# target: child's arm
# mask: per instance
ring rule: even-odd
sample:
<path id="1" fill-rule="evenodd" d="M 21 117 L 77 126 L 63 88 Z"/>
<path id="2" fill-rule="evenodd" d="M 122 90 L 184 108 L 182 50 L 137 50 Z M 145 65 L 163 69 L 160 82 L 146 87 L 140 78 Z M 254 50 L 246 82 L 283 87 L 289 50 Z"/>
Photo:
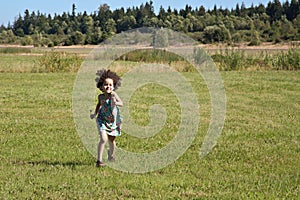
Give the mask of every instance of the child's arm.
<path id="1" fill-rule="evenodd" d="M 121 106 L 119 107 L 123 106 L 123 103 L 119 96 L 118 96 L 116 92 L 114 92 L 112 93 L 113 97 L 112 97 L 114 102 L 116 106 Z"/>
<path id="2" fill-rule="evenodd" d="M 95 109 L 94 114 L 91 114 L 90 117 L 91 119 L 96 118 L 94 117 L 98 114 L 100 107 L 101 109 L 101 95 L 99 95 L 98 98 L 98 102 Z"/>

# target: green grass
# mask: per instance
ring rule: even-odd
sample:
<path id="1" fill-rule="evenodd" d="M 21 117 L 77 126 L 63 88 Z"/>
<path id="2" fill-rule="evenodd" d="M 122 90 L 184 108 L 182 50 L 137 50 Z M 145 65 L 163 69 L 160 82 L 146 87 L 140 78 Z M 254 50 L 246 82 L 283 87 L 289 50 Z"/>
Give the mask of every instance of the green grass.
<path id="1" fill-rule="evenodd" d="M 3 54 L 13 54 L 26 53 L 30 53 L 32 52 L 32 48 L 28 48 L 24 47 L 23 48 L 17 47 L 0 47 L 0 53 Z"/>
<path id="2" fill-rule="evenodd" d="M 300 118 L 299 114 L 300 106 L 300 71 L 284 71 L 252 72 L 239 71 L 237 72 L 222 72 L 227 96 L 227 112 L 225 126 L 217 145 L 209 155 L 203 159 L 199 160 L 199 150 L 209 122 L 210 106 L 208 93 L 204 83 L 193 73 L 184 73 L 185 77 L 191 81 L 200 103 L 201 113 L 201 127 L 192 145 L 181 158 L 167 167 L 158 171 L 141 174 L 133 174 L 117 171 L 107 167 L 99 169 L 95 167 L 95 160 L 86 150 L 76 132 L 73 120 L 71 102 L 73 85 L 76 75 L 72 73 L 0 73 L 0 109 L 0 199 L 202 199 L 298 199 L 300 191 L 300 167 Z M 132 107 L 138 123 L 143 124 L 147 119 L 147 109 L 150 104 L 156 102 L 161 92 L 169 92 L 157 86 L 154 98 L 148 101 L 141 99 L 136 95 L 131 101 L 141 102 Z M 130 137 L 124 135 L 118 138 L 117 144 L 122 147 L 141 150 L 143 141 L 135 144 Z M 141 88 L 136 92 L 147 97 L 153 86 Z M 153 147 L 156 141 L 150 141 Z"/>
<path id="3" fill-rule="evenodd" d="M 13 54 L 0 54 L 0 72 L 30 72 L 33 70 L 35 61 L 38 57 L 38 55 L 17 55 L 17 56 Z"/>

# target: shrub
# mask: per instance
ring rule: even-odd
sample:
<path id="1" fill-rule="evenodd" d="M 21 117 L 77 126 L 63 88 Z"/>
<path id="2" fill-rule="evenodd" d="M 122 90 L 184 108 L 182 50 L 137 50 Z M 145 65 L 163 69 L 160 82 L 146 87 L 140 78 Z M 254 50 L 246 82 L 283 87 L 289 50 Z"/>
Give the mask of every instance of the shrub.
<path id="1" fill-rule="evenodd" d="M 291 48 L 293 49 L 289 49 L 287 52 L 282 52 L 278 54 L 273 56 L 274 57 L 272 60 L 272 68 L 278 70 L 299 70 L 300 68 L 300 54 L 299 50 L 295 49 Z"/>
<path id="2" fill-rule="evenodd" d="M 33 72 L 77 72 L 80 67 L 83 60 L 83 59 L 78 56 L 77 54 L 73 54 L 64 52 L 60 52 L 50 51 L 51 52 L 47 52 L 42 56 L 36 59 L 35 64 L 35 66 Z"/>
<path id="3" fill-rule="evenodd" d="M 235 70 L 249 69 L 262 70 L 300 70 L 300 49 L 292 48 L 287 51 L 282 51 L 278 53 L 271 54 L 267 52 L 259 54 L 258 56 L 254 56 L 250 54 L 246 54 L 245 51 L 239 50 L 233 50 L 235 49 L 230 50 L 226 49 L 225 51 L 221 51 L 211 56 L 215 63 L 216 63 L 220 70 L 226 70 L 224 71 Z"/>
<path id="4" fill-rule="evenodd" d="M 241 50 L 237 50 L 231 49 L 233 50 L 225 49 L 225 51 L 220 51 L 220 53 L 215 54 L 211 56 L 212 58 L 219 68 L 221 70 L 229 71 L 230 70 L 240 70 L 246 68 L 247 64 L 247 59 L 245 55 L 245 51 Z"/>
<path id="5" fill-rule="evenodd" d="M 156 49 L 152 50 L 153 49 L 149 50 L 145 49 L 147 50 L 138 50 L 130 52 L 125 55 L 121 56 L 118 60 L 128 61 L 137 62 L 157 63 L 166 63 L 180 61 L 184 60 L 184 59 L 177 55 L 173 53 L 169 52 L 165 50 Z"/>
<path id="6" fill-rule="evenodd" d="M 22 43 L 20 44 L 24 46 L 31 45 L 33 44 L 33 39 L 29 36 L 24 36 L 26 37 L 22 37 L 20 42 Z"/>

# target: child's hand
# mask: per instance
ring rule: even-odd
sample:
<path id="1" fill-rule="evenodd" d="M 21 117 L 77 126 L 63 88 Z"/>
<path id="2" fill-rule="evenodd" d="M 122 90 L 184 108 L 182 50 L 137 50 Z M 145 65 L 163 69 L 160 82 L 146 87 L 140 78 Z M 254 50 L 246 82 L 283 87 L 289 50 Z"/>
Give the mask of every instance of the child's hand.
<path id="1" fill-rule="evenodd" d="M 96 114 L 91 114 L 90 117 L 92 119 L 94 119 L 96 116 Z"/>
<path id="2" fill-rule="evenodd" d="M 96 116 L 96 114 L 91 114 L 90 115 L 91 120 L 92 118 L 93 120 Z M 90 110 L 90 113 L 93 111 L 91 110 Z"/>

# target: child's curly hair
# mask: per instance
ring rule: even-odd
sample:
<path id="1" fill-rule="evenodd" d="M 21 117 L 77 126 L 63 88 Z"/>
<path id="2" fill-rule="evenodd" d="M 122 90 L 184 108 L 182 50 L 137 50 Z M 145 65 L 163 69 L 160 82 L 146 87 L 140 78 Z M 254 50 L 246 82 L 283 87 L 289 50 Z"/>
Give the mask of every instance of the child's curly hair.
<path id="1" fill-rule="evenodd" d="M 97 84 L 96 86 L 102 91 L 102 87 L 104 83 L 105 79 L 109 78 L 113 80 L 114 88 L 115 91 L 120 85 L 121 87 L 121 78 L 114 72 L 109 70 L 103 69 L 100 70 L 98 70 L 96 74 L 98 76 L 100 76 L 95 79 L 95 80 Z"/>

